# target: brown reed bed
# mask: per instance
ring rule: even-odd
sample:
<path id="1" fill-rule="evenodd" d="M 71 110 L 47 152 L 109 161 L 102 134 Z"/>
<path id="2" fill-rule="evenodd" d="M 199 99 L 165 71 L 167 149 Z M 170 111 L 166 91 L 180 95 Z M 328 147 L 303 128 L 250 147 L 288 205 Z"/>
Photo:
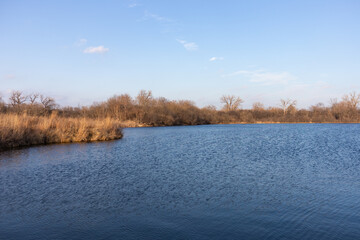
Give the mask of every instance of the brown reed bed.
<path id="1" fill-rule="evenodd" d="M 46 144 L 57 143 L 85 142 L 113 140 L 122 138 L 123 134 L 122 133 L 121 123 L 113 119 L 108 118 L 95 120 L 86 118 L 69 118 L 59 117 L 56 113 L 47 117 L 10 114 L 0 114 L 0 151 L 8 149 L 26 146 Z"/>

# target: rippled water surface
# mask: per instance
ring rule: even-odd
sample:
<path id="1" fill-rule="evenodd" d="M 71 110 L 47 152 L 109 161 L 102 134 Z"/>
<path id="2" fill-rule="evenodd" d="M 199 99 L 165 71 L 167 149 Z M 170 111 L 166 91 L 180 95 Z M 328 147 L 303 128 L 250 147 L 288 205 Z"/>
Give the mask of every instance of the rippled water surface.
<path id="1" fill-rule="evenodd" d="M 227 125 L 126 129 L 123 140 L 107 142 L 42 146 L 0 153 L 0 239 L 360 239 L 360 125 L 352 124 L 305 124 L 285 125 Z"/>

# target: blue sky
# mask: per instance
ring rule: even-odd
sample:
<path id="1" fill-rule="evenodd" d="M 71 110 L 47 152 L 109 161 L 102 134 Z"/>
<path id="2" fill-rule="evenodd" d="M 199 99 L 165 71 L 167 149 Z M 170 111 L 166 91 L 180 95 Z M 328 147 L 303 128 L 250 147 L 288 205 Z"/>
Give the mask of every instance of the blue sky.
<path id="1" fill-rule="evenodd" d="M 224 94 L 234 94 L 244 99 L 243 108 L 250 108 L 253 102 L 259 101 L 268 106 L 276 106 L 281 98 L 296 99 L 299 107 L 306 107 L 319 102 L 328 104 L 330 98 L 341 98 L 344 94 L 354 91 L 360 92 L 360 1 L 332 0 L 269 1 L 265 0 L 244 1 L 156 0 L 88 1 L 31 1 L 1 0 L 0 5 L 0 93 L 5 99 L 12 90 L 21 90 L 27 93 L 38 92 L 52 96 L 62 105 L 88 105 L 95 101 L 103 101 L 115 94 L 128 93 L 134 97 L 141 89 L 152 90 L 154 96 L 162 96 L 172 100 L 181 99 L 193 100 L 198 106 L 214 105 L 220 107 L 220 97 Z"/>

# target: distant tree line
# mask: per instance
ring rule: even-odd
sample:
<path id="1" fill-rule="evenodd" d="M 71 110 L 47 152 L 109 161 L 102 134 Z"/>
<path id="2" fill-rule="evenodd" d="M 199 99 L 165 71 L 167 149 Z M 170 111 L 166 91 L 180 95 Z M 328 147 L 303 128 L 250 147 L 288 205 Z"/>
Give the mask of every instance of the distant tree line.
<path id="1" fill-rule="evenodd" d="M 0 97 L 0 113 L 25 114 L 35 116 L 46 116 L 56 111 L 59 116 L 66 117 L 79 118 L 83 117 L 96 119 L 111 118 L 120 121 L 131 121 L 140 125 L 157 126 L 194 125 L 209 124 L 232 123 L 268 123 L 272 122 L 285 123 L 293 123 L 297 122 L 308 123 L 341 123 L 360 122 L 360 95 L 354 92 L 343 96 L 342 100 L 330 99 L 330 105 L 326 106 L 322 103 L 315 104 L 308 109 L 298 109 L 296 100 L 289 99 L 281 99 L 278 106 L 265 108 L 263 104 L 259 102 L 254 103 L 251 109 L 241 109 L 241 105 L 244 101 L 240 97 L 232 95 L 225 95 L 220 98 L 223 108 L 219 111 L 213 106 L 209 106 L 201 108 L 197 107 L 194 102 L 186 100 L 171 100 L 161 97 L 155 98 L 151 91 L 141 90 L 138 95 L 134 98 L 127 94 L 116 95 L 103 102 L 93 104 L 89 106 L 75 107 L 61 107 L 55 102 L 54 98 L 35 93 L 27 95 L 20 91 L 13 91 L 6 102 Z"/>

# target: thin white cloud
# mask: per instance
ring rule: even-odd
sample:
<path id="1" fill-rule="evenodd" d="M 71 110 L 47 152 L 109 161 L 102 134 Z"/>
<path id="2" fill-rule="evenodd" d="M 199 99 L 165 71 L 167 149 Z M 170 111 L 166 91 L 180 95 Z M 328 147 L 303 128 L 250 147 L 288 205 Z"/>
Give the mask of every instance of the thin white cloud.
<path id="1" fill-rule="evenodd" d="M 212 57 L 208 60 L 211 61 L 218 61 L 216 60 L 220 61 L 225 59 L 222 57 Z"/>
<path id="2" fill-rule="evenodd" d="M 87 44 L 87 39 L 83 38 L 81 39 L 80 39 L 77 41 L 75 43 L 76 46 L 83 46 Z"/>
<path id="3" fill-rule="evenodd" d="M 138 1 L 134 0 L 130 0 L 128 6 L 130 8 L 139 7 L 137 6 L 141 6 L 143 5 L 136 2 Z"/>
<path id="4" fill-rule="evenodd" d="M 196 43 L 192 42 L 188 42 L 184 40 L 177 39 L 177 41 L 183 45 L 186 50 L 190 51 L 194 51 L 198 50 L 198 45 Z"/>
<path id="5" fill-rule="evenodd" d="M 145 20 L 150 19 L 152 19 L 159 22 L 171 22 L 172 20 L 165 17 L 159 16 L 161 15 L 154 14 L 146 10 L 144 14 L 144 18 Z"/>
<path id="6" fill-rule="evenodd" d="M 100 54 L 105 53 L 109 51 L 109 48 L 105 48 L 104 46 L 99 46 L 95 47 L 89 47 L 87 48 L 82 52 L 92 54 L 96 53 Z"/>
<path id="7" fill-rule="evenodd" d="M 297 80 L 296 79 L 296 77 L 291 74 L 287 72 L 270 72 L 262 70 L 249 71 L 247 70 L 241 70 L 230 74 L 224 75 L 222 76 L 224 77 L 243 76 L 241 77 L 247 78 L 250 82 L 259 83 L 263 85 L 287 84 L 291 81 Z"/>
<path id="8" fill-rule="evenodd" d="M 137 3 L 136 3 L 132 3 L 127 6 L 130 8 L 132 8 L 137 7 L 142 5 Z"/>

